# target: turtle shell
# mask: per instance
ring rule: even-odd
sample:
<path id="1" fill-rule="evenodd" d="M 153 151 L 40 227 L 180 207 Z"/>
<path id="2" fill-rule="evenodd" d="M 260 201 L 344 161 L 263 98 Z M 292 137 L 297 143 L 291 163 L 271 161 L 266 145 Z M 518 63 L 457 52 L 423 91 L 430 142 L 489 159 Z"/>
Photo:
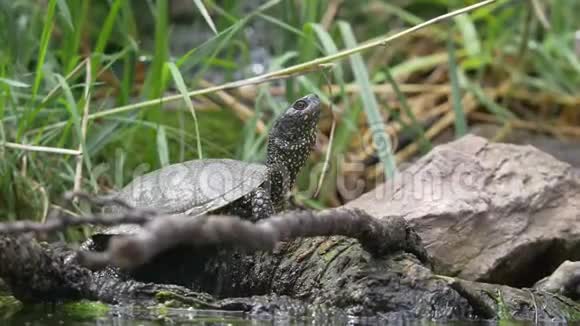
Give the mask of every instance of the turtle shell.
<path id="1" fill-rule="evenodd" d="M 165 214 L 180 214 L 192 216 L 196 216 L 216 210 L 250 193 L 263 184 L 267 177 L 267 167 L 264 165 L 228 159 L 203 159 L 174 164 L 165 167 L 137 177 L 117 194 L 117 197 L 133 207 L 155 209 Z M 133 233 L 138 227 L 137 225 L 126 224 L 105 229 L 93 235 L 93 239 L 100 234 L 106 235 Z M 118 206 L 109 206 L 107 212 L 121 212 L 122 208 Z"/>
<path id="2" fill-rule="evenodd" d="M 174 164 L 151 172 L 136 178 L 118 193 L 118 197 L 133 207 L 156 209 L 167 214 L 181 214 L 196 216 L 218 209 L 252 192 L 266 180 L 267 174 L 267 167 L 263 165 L 228 159 L 203 159 Z M 118 211 L 120 207 L 113 207 L 113 211 Z"/>

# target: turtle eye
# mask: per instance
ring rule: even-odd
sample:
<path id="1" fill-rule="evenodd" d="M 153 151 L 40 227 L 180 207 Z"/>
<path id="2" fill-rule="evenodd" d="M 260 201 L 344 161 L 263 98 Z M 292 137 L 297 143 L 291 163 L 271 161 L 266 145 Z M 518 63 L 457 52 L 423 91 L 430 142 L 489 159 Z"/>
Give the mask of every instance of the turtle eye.
<path id="1" fill-rule="evenodd" d="M 293 106 L 293 108 L 297 110 L 301 110 L 305 109 L 308 105 L 307 105 L 306 101 L 302 100 L 298 100 Z"/>

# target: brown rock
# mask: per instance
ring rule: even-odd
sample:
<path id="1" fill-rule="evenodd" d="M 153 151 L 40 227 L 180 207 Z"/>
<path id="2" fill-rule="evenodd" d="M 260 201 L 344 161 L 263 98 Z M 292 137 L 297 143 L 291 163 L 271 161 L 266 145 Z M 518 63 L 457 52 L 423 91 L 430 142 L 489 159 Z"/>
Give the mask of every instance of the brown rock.
<path id="1" fill-rule="evenodd" d="M 421 236 L 429 253 L 433 256 L 441 272 L 467 279 L 519 286 L 530 286 L 556 269 L 565 260 L 580 260 L 580 180 L 569 164 L 561 162 L 531 146 L 525 146 L 491 143 L 483 138 L 469 135 L 459 140 L 438 147 L 397 176 L 394 180 L 381 185 L 374 190 L 349 203 L 347 207 L 360 208 L 375 216 L 402 216 L 414 226 Z"/>

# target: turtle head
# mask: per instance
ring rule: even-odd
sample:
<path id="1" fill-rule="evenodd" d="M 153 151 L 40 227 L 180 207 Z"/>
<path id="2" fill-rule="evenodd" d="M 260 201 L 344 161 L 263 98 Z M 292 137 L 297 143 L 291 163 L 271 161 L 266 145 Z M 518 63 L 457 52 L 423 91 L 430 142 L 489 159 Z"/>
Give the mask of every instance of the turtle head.
<path id="1" fill-rule="evenodd" d="M 270 169 L 271 195 L 274 203 L 283 201 L 286 193 L 293 187 L 297 174 L 304 165 L 316 141 L 316 129 L 319 119 L 321 108 L 321 103 L 319 97 L 313 93 L 297 100 L 288 107 L 278 118 L 275 122 L 269 134 L 267 153 L 267 164 Z"/>
<path id="2" fill-rule="evenodd" d="M 319 97 L 313 93 L 297 100 L 286 109 L 275 122 L 270 133 L 270 138 L 278 138 L 290 141 L 303 139 L 305 134 L 315 133 L 317 124 L 319 119 L 321 103 Z"/>

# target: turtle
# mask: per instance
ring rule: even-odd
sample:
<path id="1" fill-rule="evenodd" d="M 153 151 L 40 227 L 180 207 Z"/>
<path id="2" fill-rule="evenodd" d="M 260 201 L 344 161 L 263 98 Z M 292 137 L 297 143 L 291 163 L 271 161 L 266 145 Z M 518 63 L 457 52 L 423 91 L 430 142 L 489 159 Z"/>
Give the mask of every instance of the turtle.
<path id="1" fill-rule="evenodd" d="M 316 94 L 309 94 L 295 101 L 276 119 L 268 135 L 266 164 L 253 163 L 229 159 L 198 159 L 170 165 L 135 178 L 114 196 L 134 207 L 157 210 L 165 214 L 185 215 L 194 217 L 210 213 L 214 214 L 233 215 L 254 221 L 266 218 L 286 208 L 287 195 L 294 185 L 297 175 L 307 160 L 316 142 L 316 131 L 321 109 L 321 99 Z M 138 225 L 123 224 L 95 232 L 83 246 L 87 249 L 100 251 L 105 249 L 111 235 L 136 233 Z M 106 208 L 107 213 L 119 213 L 124 207 L 112 205 Z"/>

